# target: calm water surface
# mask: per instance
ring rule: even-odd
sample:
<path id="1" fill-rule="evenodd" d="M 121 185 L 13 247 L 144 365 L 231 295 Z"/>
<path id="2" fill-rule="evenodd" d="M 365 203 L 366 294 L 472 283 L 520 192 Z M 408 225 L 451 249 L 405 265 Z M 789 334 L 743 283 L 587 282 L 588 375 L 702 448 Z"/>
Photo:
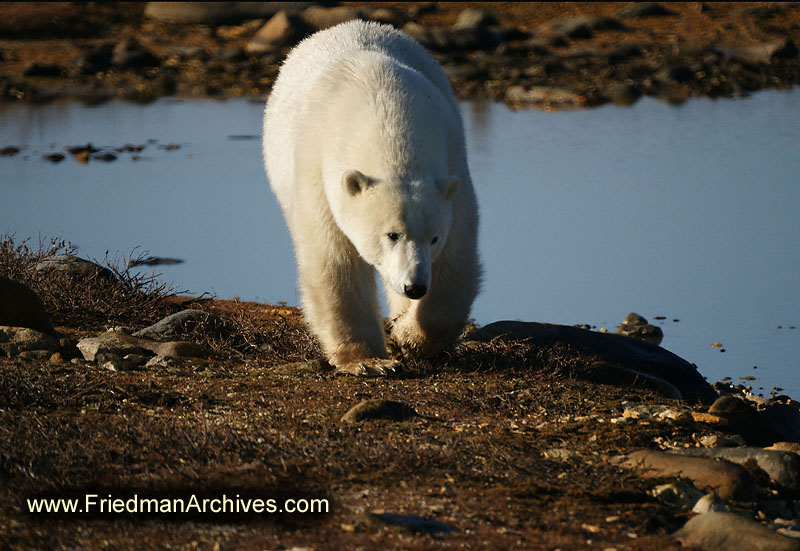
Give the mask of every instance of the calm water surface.
<path id="1" fill-rule="evenodd" d="M 632 310 L 661 325 L 665 334 L 662 346 L 697 364 L 707 378 L 755 376 L 754 389 L 780 387 L 800 397 L 800 328 L 800 290 L 800 89 L 789 92 L 766 91 L 736 101 L 697 99 L 676 108 L 648 98 L 629 108 L 606 107 L 574 112 L 511 111 L 495 103 L 462 104 L 472 170 L 481 206 L 481 249 L 486 281 L 472 313 L 480 325 L 502 318 L 567 323 L 586 323 L 611 330 Z M 163 100 L 144 106 L 113 101 L 93 108 L 66 101 L 42 106 L 0 105 L 0 145 L 26 146 L 16 157 L 0 157 L 0 232 L 15 232 L 17 239 L 60 236 L 78 245 L 83 256 L 102 260 L 106 249 L 130 254 L 136 247 L 153 255 L 183 258 L 186 263 L 158 268 L 164 280 L 192 293 L 212 292 L 221 298 L 299 303 L 291 244 L 277 205 L 266 182 L 260 154 L 261 103 L 245 100 Z M 115 162 L 80 164 L 69 158 L 55 165 L 41 159 L 42 154 L 78 144 L 115 147 L 149 142 L 138 161 L 123 152 Z M 710 346 L 721 341 L 726 352 Z"/>

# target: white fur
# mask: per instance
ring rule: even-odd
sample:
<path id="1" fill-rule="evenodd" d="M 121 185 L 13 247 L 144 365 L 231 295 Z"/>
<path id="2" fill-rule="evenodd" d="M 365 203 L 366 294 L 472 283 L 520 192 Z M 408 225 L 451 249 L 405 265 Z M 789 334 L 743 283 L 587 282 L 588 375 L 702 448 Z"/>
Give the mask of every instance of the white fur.
<path id="1" fill-rule="evenodd" d="M 477 253 L 478 211 L 466 159 L 461 118 L 449 84 L 439 65 L 412 39 L 388 26 L 353 20 L 312 35 L 288 54 L 265 109 L 263 147 L 268 178 L 281 206 L 294 242 L 305 316 L 332 364 L 342 368 L 365 359 L 388 357 L 373 270 L 383 275 L 393 321 L 392 336 L 404 349 L 432 355 L 457 338 L 463 328 L 478 290 L 480 271 Z M 414 301 L 403 294 L 411 286 L 427 286 L 427 294 Z"/>

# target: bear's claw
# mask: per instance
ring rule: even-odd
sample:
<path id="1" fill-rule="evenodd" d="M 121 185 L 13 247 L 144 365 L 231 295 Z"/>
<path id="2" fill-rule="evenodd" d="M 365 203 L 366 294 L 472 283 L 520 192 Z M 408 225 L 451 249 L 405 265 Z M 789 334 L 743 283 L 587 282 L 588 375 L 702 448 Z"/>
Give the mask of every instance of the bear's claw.
<path id="1" fill-rule="evenodd" d="M 401 362 L 391 359 L 371 358 L 350 362 L 337 366 L 335 372 L 339 374 L 373 377 L 387 377 L 400 375 L 403 370 L 403 366 Z"/>

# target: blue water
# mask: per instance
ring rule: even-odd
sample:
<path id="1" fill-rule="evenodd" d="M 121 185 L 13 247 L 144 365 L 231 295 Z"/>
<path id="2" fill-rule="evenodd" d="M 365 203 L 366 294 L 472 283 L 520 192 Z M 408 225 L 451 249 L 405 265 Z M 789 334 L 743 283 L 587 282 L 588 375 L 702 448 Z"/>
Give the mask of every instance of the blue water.
<path id="1" fill-rule="evenodd" d="M 776 386 L 800 397 L 800 328 L 800 291 L 800 154 L 800 91 L 766 91 L 738 100 L 694 99 L 677 108 L 647 97 L 628 109 L 609 106 L 574 112 L 513 111 L 492 102 L 462 104 L 471 166 L 481 206 L 480 248 L 485 269 L 485 285 L 472 313 L 480 325 L 502 318 L 573 324 L 586 323 L 612 331 L 631 310 L 662 326 L 665 336 L 662 346 L 697 364 L 708 380 L 755 375 L 754 390 L 766 393 Z M 78 245 L 81 255 L 102 259 L 106 249 L 130 254 L 136 247 L 153 255 L 183 258 L 186 263 L 158 268 L 163 279 L 190 293 L 210 292 L 221 298 L 299 303 L 291 244 L 277 205 L 266 184 L 258 139 L 263 104 L 246 100 L 163 100 L 144 106 L 113 101 L 93 108 L 66 101 L 42 106 L 0 105 L 0 145 L 27 146 L 17 157 L 0 157 L 0 232 L 15 232 L 17 238 L 60 235 Z M 100 147 L 147 143 L 138 162 L 123 152 L 115 162 L 80 164 L 69 158 L 57 165 L 41 160 L 41 154 L 88 141 Z M 162 149 L 165 144 L 180 144 L 177 150 Z M 725 351 L 710 346 L 721 341 Z"/>

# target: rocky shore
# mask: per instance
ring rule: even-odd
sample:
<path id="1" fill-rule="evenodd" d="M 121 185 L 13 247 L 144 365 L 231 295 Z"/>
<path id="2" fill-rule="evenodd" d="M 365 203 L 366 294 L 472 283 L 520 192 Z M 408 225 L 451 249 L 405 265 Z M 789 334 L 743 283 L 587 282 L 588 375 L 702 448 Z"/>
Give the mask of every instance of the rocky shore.
<path id="1" fill-rule="evenodd" d="M 529 106 L 550 109 L 589 107 L 610 102 L 625 106 L 648 94 L 676 104 L 695 96 L 734 97 L 765 88 L 788 88 L 800 82 L 800 10 L 797 3 L 455 3 L 313 3 L 309 2 L 231 3 L 198 3 L 0 4 L 0 98 L 7 100 L 47 101 L 68 95 L 93 103 L 116 97 L 145 102 L 164 96 L 200 97 L 265 96 L 271 88 L 283 57 L 294 44 L 314 31 L 354 18 L 382 21 L 402 29 L 426 46 L 443 65 L 460 99 L 492 99 L 516 107 Z"/>
<path id="2" fill-rule="evenodd" d="M 75 249 L 60 241 L 34 250 L 6 235 L 0 243 L 0 538 L 5 548 L 200 549 L 457 549 L 800 549 L 800 403 L 788 396 L 754 397 L 746 387 L 704 381 L 695 366 L 655 345 L 652 327 L 640 315 L 628 315 L 615 334 L 550 324 L 503 321 L 468 330 L 460 342 L 435 359 L 405 358 L 406 372 L 399 378 L 336 377 L 305 329 L 296 307 L 175 296 L 151 278 L 134 277 L 124 265 L 99 265 L 76 256 Z M 86 499 L 86 494 L 132 502 L 138 499 L 217 499 L 221 497 L 327 500 L 328 510 L 314 515 L 192 512 L 174 513 L 30 513 L 30 499 Z"/>

